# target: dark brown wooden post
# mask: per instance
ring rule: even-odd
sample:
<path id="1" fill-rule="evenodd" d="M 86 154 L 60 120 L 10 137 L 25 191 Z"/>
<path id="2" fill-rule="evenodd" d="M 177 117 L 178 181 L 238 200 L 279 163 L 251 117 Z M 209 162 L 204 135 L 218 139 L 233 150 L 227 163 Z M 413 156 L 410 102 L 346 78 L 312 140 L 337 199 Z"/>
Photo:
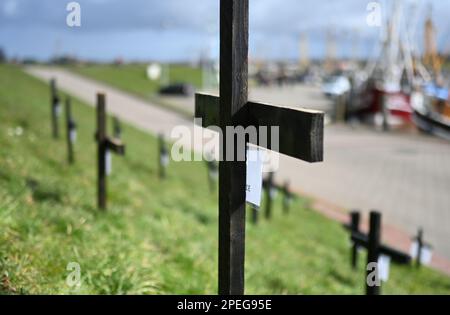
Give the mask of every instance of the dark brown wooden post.
<path id="1" fill-rule="evenodd" d="M 165 142 L 164 136 L 161 133 L 158 138 L 158 142 L 159 160 L 159 177 L 163 180 L 166 176 L 166 166 L 168 159 L 168 151 Z"/>
<path id="2" fill-rule="evenodd" d="M 52 127 L 52 134 L 54 139 L 58 139 L 59 137 L 59 132 L 58 117 L 60 108 L 59 99 L 56 88 L 56 81 L 55 79 L 51 79 L 50 83 L 51 97 L 51 107 Z"/>
<path id="3" fill-rule="evenodd" d="M 255 207 L 257 206 L 251 205 L 252 219 L 252 223 L 255 225 L 259 224 L 258 223 L 259 212 L 257 208 Z"/>
<path id="4" fill-rule="evenodd" d="M 246 162 L 238 153 L 246 152 L 246 142 L 248 142 L 312 163 L 323 161 L 323 131 L 324 113 L 316 111 L 284 108 L 260 103 L 248 102 L 248 34 L 249 0 L 220 0 L 220 97 L 202 94 L 196 94 L 195 118 L 201 118 L 201 125 L 206 128 L 210 126 L 220 126 L 222 133 L 219 169 L 219 281 L 218 290 L 220 295 L 239 295 L 244 293 L 245 232 Z M 242 147 L 237 148 L 235 129 L 238 126 L 245 128 L 249 126 L 259 127 L 264 126 L 278 134 L 279 145 L 268 143 L 247 137 L 246 141 L 238 142 Z M 232 139 L 227 139 L 227 127 L 233 128 Z"/>
<path id="5" fill-rule="evenodd" d="M 380 247 L 381 231 L 381 214 L 373 210 L 370 214 L 370 220 L 369 224 L 370 226 L 369 230 L 368 247 L 368 255 L 367 264 L 374 263 L 378 263 L 379 251 Z M 367 295 L 379 295 L 381 291 L 381 285 L 369 285 L 366 276 L 366 291 Z M 373 271 L 367 270 L 367 277 Z M 378 266 L 376 271 L 378 272 Z"/>
<path id="6" fill-rule="evenodd" d="M 218 168 L 217 163 L 215 160 L 210 160 L 212 161 L 207 161 L 208 179 L 209 188 L 211 193 L 214 193 L 216 190 L 216 185 Z"/>
<path id="7" fill-rule="evenodd" d="M 421 227 L 418 232 L 417 238 L 418 250 L 416 260 L 416 266 L 420 268 L 421 264 L 423 243 L 423 230 Z"/>
<path id="8" fill-rule="evenodd" d="M 226 127 L 239 125 L 238 114 L 248 101 L 248 30 L 249 4 L 248 0 L 220 0 L 220 7 L 220 122 L 220 126 L 223 132 L 223 136 L 221 148 L 223 158 L 219 165 L 219 278 L 218 291 L 220 295 L 244 295 L 245 231 L 246 173 L 246 161 L 236 161 L 237 151 L 236 141 L 232 141 L 234 146 L 235 161 L 227 161 L 226 157 L 229 150 L 233 149 L 227 147 Z"/>
<path id="9" fill-rule="evenodd" d="M 290 209 L 290 204 L 292 200 L 292 195 L 289 188 L 289 181 L 286 181 L 283 187 L 283 210 L 284 214 L 288 214 Z"/>
<path id="10" fill-rule="evenodd" d="M 121 126 L 120 121 L 117 117 L 113 117 L 113 135 L 115 139 L 121 139 L 122 131 L 122 130 Z"/>
<path id="11" fill-rule="evenodd" d="M 68 96 L 66 99 L 65 109 L 66 119 L 66 130 L 67 136 L 66 134 L 68 153 L 68 160 L 69 164 L 73 164 L 75 159 L 74 158 L 74 152 L 73 147 L 75 139 L 74 138 L 76 130 L 76 125 L 72 117 L 71 106 L 71 100 Z"/>
<path id="12" fill-rule="evenodd" d="M 272 212 L 273 192 L 273 173 L 269 173 L 269 174 L 265 182 L 265 191 L 266 201 L 265 206 L 266 204 L 265 211 L 265 216 L 267 220 L 270 220 L 272 216 Z"/>
<path id="13" fill-rule="evenodd" d="M 98 155 L 98 207 L 102 210 L 106 210 L 106 191 L 107 187 L 106 182 L 106 151 L 107 147 L 106 134 L 106 122 L 105 99 L 105 95 L 98 92 L 97 97 L 97 131 Z"/>
<path id="14" fill-rule="evenodd" d="M 352 211 L 350 214 L 351 219 L 350 226 L 351 234 L 359 232 L 360 213 L 357 211 Z M 351 264 L 353 269 L 357 269 L 358 255 L 358 248 L 357 243 L 353 242 L 351 250 Z"/>

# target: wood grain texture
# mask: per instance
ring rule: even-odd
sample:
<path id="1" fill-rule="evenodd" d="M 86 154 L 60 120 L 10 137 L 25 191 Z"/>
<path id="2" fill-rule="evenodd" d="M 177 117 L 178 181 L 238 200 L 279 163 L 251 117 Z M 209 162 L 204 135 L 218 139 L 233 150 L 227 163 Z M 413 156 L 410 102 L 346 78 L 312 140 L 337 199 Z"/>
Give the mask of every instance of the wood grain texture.
<path id="1" fill-rule="evenodd" d="M 119 155 L 125 155 L 125 146 L 123 142 L 119 139 L 106 137 L 106 147 L 112 152 Z"/>
<path id="2" fill-rule="evenodd" d="M 239 162 L 219 161 L 219 168 L 219 277 L 218 292 L 222 295 L 240 295 L 244 293 L 245 230 L 245 208 L 246 162 Z M 248 70 L 248 28 L 249 4 L 248 0 L 220 0 L 220 92 L 219 125 L 224 131 L 226 126 L 235 126 L 238 119 L 238 114 L 247 102 L 248 92 L 247 82 Z M 221 146 L 222 156 L 227 156 L 227 150 L 226 146 Z M 223 143 L 227 143 L 225 134 Z M 238 151 L 235 146 L 234 152 Z"/>
<path id="3" fill-rule="evenodd" d="M 268 141 L 265 143 L 255 142 L 250 139 L 251 143 L 305 161 L 313 163 L 323 161 L 324 113 L 319 111 L 288 108 L 253 102 L 247 102 L 241 113 L 246 117 L 239 117 L 239 123 L 245 127 L 254 126 L 257 128 L 264 127 L 268 127 Z M 212 126 L 217 126 L 219 121 L 220 101 L 219 97 L 211 95 L 201 94 L 196 94 L 196 103 L 195 118 L 202 118 L 202 126 L 206 128 Z M 270 129 L 274 127 L 279 127 L 279 142 L 277 146 L 271 143 Z"/>
<path id="4" fill-rule="evenodd" d="M 369 234 L 367 248 L 368 252 L 367 259 L 367 266 L 370 263 L 378 263 L 381 235 L 381 213 L 373 211 L 370 212 L 369 225 Z M 376 285 L 371 287 L 366 280 L 366 295 L 379 295 L 381 291 L 381 287 Z M 367 275 L 368 277 L 372 270 L 367 270 Z"/>
<path id="5" fill-rule="evenodd" d="M 319 162 L 323 161 L 323 142 L 324 116 L 323 112 L 306 110 L 277 107 L 260 103 L 248 102 L 248 115 L 247 124 L 259 127 L 266 126 L 270 132 L 272 127 L 279 127 L 279 146 L 277 149 L 269 140 L 267 144 L 262 146 L 292 157 L 309 162 Z"/>
<path id="6" fill-rule="evenodd" d="M 98 93 L 97 96 L 97 130 L 96 134 L 98 150 L 97 160 L 98 183 L 98 191 L 97 198 L 98 208 L 102 210 L 106 210 L 107 203 L 106 198 L 106 191 L 107 187 L 106 180 L 106 142 L 106 122 L 105 95 Z"/>
<path id="7" fill-rule="evenodd" d="M 220 112 L 220 99 L 218 96 L 214 96 L 209 94 L 196 93 L 195 98 L 195 118 L 199 118 L 202 119 L 202 124 L 201 126 L 205 128 L 213 126 L 219 126 L 220 124 L 219 118 Z"/>

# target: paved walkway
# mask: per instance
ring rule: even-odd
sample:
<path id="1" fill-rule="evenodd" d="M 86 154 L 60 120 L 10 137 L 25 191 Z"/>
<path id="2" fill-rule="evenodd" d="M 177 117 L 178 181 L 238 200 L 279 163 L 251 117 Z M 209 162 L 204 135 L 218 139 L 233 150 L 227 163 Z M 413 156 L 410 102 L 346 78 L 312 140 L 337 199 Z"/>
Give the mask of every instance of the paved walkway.
<path id="1" fill-rule="evenodd" d="M 280 160 L 280 170 L 275 177 L 281 182 L 288 178 L 294 188 L 319 200 L 318 207 L 330 216 L 344 221 L 345 217 L 340 210 L 356 208 L 365 211 L 376 209 L 383 213 L 383 222 L 389 222 L 385 229 L 397 232 L 383 234 L 386 240 L 405 250 L 409 247 L 408 236 L 416 233 L 419 226 L 424 228 L 426 240 L 433 244 L 438 255 L 434 257 L 433 264 L 450 273 L 450 190 L 450 143 L 421 135 L 387 134 L 359 127 L 354 129 L 346 126 L 328 126 L 325 131 L 325 162 L 313 165 L 282 156 Z M 107 101 L 108 111 L 144 130 L 154 133 L 164 132 L 168 136 L 174 126 L 184 125 L 193 130 L 192 122 L 186 120 L 173 113 L 105 85 L 62 70 L 32 67 L 26 70 L 31 74 L 45 80 L 55 77 L 60 88 L 91 105 L 95 104 L 95 94 L 99 91 L 107 92 Z M 309 104 L 319 104 L 324 107 L 325 101 L 314 102 L 313 98 L 320 94 L 311 91 L 310 99 L 307 95 L 301 105 L 305 107 Z M 263 101 L 288 100 L 290 91 L 284 90 L 278 97 L 272 92 L 269 100 L 257 99 Z M 266 95 L 257 91 L 252 95 Z"/>

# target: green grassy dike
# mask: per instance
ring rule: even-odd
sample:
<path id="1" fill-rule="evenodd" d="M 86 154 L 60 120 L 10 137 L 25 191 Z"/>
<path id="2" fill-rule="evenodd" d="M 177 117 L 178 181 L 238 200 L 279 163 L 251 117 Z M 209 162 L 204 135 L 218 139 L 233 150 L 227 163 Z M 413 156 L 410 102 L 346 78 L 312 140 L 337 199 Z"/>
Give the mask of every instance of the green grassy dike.
<path id="1" fill-rule="evenodd" d="M 76 165 L 70 167 L 66 161 L 66 145 L 63 137 L 59 140 L 52 140 L 50 132 L 49 86 L 28 76 L 17 66 L 0 65 L 0 294 L 215 294 L 217 289 L 217 196 L 208 192 L 206 166 L 202 163 L 186 162 L 170 164 L 167 181 L 160 181 L 157 176 L 156 150 L 157 144 L 155 138 L 130 126 L 123 125 L 123 139 L 127 146 L 126 157 L 113 157 L 113 172 L 109 179 L 109 208 L 107 212 L 99 212 L 95 207 L 96 181 L 96 149 L 93 137 L 95 126 L 95 111 L 74 98 L 72 110 L 78 124 L 78 141 L 76 145 Z M 296 200 L 289 215 L 281 215 L 281 199 L 276 200 L 273 219 L 270 223 L 262 220 L 258 226 L 247 225 L 246 244 L 246 294 L 364 294 L 364 266 L 365 254 L 361 254 L 360 265 L 356 272 L 350 268 L 348 234 L 340 225 L 311 210 L 307 199 Z M 429 269 L 393 265 L 391 271 L 390 280 L 382 288 L 383 294 L 450 294 L 450 278 Z M 81 287 L 69 287 L 66 280 L 72 271 L 66 269 L 70 262 L 79 263 L 81 270 Z"/>

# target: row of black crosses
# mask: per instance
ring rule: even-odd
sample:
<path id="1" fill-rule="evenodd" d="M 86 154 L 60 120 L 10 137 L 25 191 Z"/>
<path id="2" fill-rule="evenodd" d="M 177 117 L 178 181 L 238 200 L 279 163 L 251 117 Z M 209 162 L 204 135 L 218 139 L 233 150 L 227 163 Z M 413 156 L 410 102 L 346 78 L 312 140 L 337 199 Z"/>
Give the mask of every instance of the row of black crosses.
<path id="1" fill-rule="evenodd" d="M 290 109 L 258 103 L 248 102 L 248 44 L 249 0 L 220 0 L 220 98 L 209 95 L 196 94 L 195 118 L 202 118 L 203 127 L 218 126 L 224 131 L 226 127 L 251 126 L 279 127 L 280 135 L 279 152 L 286 155 L 309 162 L 319 162 L 323 160 L 323 128 L 324 116 L 322 112 Z M 237 158 L 233 161 L 219 161 L 219 279 L 218 283 L 219 295 L 244 294 L 245 225 L 246 161 L 238 162 Z M 351 230 L 351 239 L 354 245 L 352 249 L 352 264 L 356 266 L 356 254 L 358 246 L 368 248 L 368 263 L 377 263 L 380 254 L 384 254 L 401 263 L 407 263 L 411 260 L 410 256 L 380 243 L 381 214 L 377 212 L 370 212 L 370 227 L 368 236 L 362 233 L 358 229 L 359 215 L 352 213 Z M 106 130 L 105 95 L 99 94 L 97 98 L 97 110 L 98 174 L 99 208 L 106 208 L 106 200 L 105 151 L 111 150 L 119 154 L 124 154 L 124 146 L 120 139 L 107 137 Z M 58 136 L 57 120 L 59 101 L 56 95 L 53 80 L 52 85 L 52 121 L 54 137 Z M 266 182 L 267 197 L 266 208 L 266 217 L 270 218 L 272 198 L 272 174 Z M 165 177 L 165 159 L 167 153 L 162 136 L 160 139 L 160 176 Z M 67 104 L 67 130 L 74 130 L 75 126 L 70 113 L 70 100 Z M 367 294 L 380 294 L 380 286 L 367 286 Z M 73 160 L 73 148 L 69 147 L 69 158 Z M 220 156 L 228 156 L 224 145 Z M 235 142 L 234 153 L 242 151 Z M 418 237 L 419 246 L 423 245 L 421 232 Z M 207 164 L 213 176 L 214 164 Z M 225 133 L 221 143 L 227 143 Z M 265 147 L 270 150 L 272 145 L 268 142 Z M 288 197 L 285 202 L 285 207 L 290 202 Z M 253 144 L 263 146 L 262 142 Z M 289 189 L 285 186 L 285 193 Z"/>
<path id="2" fill-rule="evenodd" d="M 363 248 L 367 249 L 367 266 L 371 263 L 378 263 L 380 255 L 388 256 L 394 262 L 398 264 L 408 264 L 412 261 L 412 257 L 408 254 L 381 243 L 381 220 L 382 216 L 380 212 L 371 210 L 369 218 L 369 229 L 368 234 L 365 234 L 360 231 L 360 211 L 352 211 L 350 214 L 350 223 L 344 226 L 350 231 L 350 239 L 352 244 L 351 249 L 351 265 L 353 269 L 356 269 L 358 264 L 358 249 Z M 366 277 L 370 277 L 373 270 L 368 269 L 367 267 L 365 281 L 366 285 L 366 295 L 377 295 L 381 294 L 381 283 L 374 285 L 368 282 Z M 423 241 L 423 230 L 419 229 L 418 236 L 412 240 L 417 241 L 418 247 L 416 261 L 418 268 L 421 264 L 421 254 L 424 247 L 432 247 Z"/>
<path id="3" fill-rule="evenodd" d="M 248 0 L 220 0 L 220 98 L 209 95 L 196 94 L 195 118 L 202 118 L 203 127 L 218 125 L 223 131 L 228 126 L 256 126 L 278 126 L 280 130 L 279 152 L 309 162 L 320 162 L 323 158 L 323 113 L 314 111 L 298 110 L 248 102 L 248 30 L 249 8 Z M 219 167 L 219 295 L 244 294 L 245 221 L 246 163 L 234 161 L 220 161 Z M 368 263 L 377 262 L 380 254 L 388 255 L 397 262 L 406 263 L 412 259 L 407 255 L 380 243 L 381 214 L 377 212 L 371 212 L 369 235 L 362 234 L 358 229 L 359 215 L 352 213 L 351 232 L 351 239 L 354 244 L 352 251 L 352 262 L 355 266 L 357 246 L 364 247 L 368 249 Z M 97 122 L 98 128 L 96 136 L 98 144 L 99 208 L 106 208 L 105 151 L 110 150 L 120 154 L 124 154 L 124 146 L 119 139 L 109 138 L 106 134 L 105 95 L 99 94 L 97 100 Z M 270 219 L 271 213 L 273 181 L 272 173 L 266 181 L 266 217 Z M 168 153 L 161 135 L 159 139 L 160 151 L 160 176 L 165 178 L 165 157 Z M 56 119 L 59 101 L 54 96 L 52 110 L 54 136 L 58 134 Z M 381 287 L 367 285 L 367 294 L 379 294 Z M 228 156 L 224 145 L 221 156 Z M 211 175 L 214 168 L 213 164 L 208 164 Z M 68 116 L 70 121 L 70 102 L 68 102 Z M 74 128 L 74 123 L 68 123 L 68 128 Z M 234 152 L 239 152 L 235 141 Z M 271 149 L 271 143 L 266 143 L 266 148 Z M 288 197 L 285 202 L 285 207 L 290 202 Z M 227 143 L 225 136 L 221 143 Z M 52 83 L 52 93 L 56 89 Z M 286 184 L 284 190 L 288 191 Z"/>
<path id="4" fill-rule="evenodd" d="M 248 46 L 249 0 L 220 0 L 220 97 L 196 94 L 195 118 L 202 118 L 203 127 L 218 126 L 225 131 L 227 126 L 232 127 L 264 126 L 270 130 L 274 126 L 279 127 L 279 153 L 287 155 L 310 163 L 323 161 L 323 136 L 324 112 L 285 108 L 248 101 Z M 222 295 L 244 295 L 245 226 L 246 184 L 246 161 L 240 161 L 236 155 L 234 161 L 219 161 L 219 209 L 218 292 Z M 107 137 L 106 130 L 105 95 L 97 94 L 97 129 L 96 137 L 98 144 L 98 204 L 101 209 L 106 208 L 106 194 L 105 153 L 108 149 L 123 155 L 125 147 L 119 139 Z M 58 134 L 56 117 L 59 100 L 53 97 L 52 111 L 54 136 Z M 243 144 L 244 148 L 238 148 L 235 140 L 234 154 L 246 149 L 247 143 Z M 252 143 L 271 150 L 273 144 Z M 221 156 L 228 156 L 225 145 Z M 162 166 L 159 175 L 165 176 Z M 223 143 L 228 143 L 224 132 Z M 272 139 L 269 133 L 268 139 Z"/>
<path id="5" fill-rule="evenodd" d="M 296 196 L 292 192 L 290 189 L 289 181 L 287 181 L 281 186 L 274 182 L 274 172 L 270 172 L 263 182 L 265 201 L 264 216 L 266 220 L 271 220 L 273 213 L 272 211 L 273 207 L 273 203 L 277 193 L 281 192 L 283 196 L 282 203 L 282 208 L 283 214 L 287 215 L 289 213 L 291 205 L 294 200 Z M 255 206 L 251 204 L 252 215 L 251 219 L 253 224 L 257 224 L 259 220 L 259 214 L 260 210 Z"/>
<path id="6" fill-rule="evenodd" d="M 113 119 L 113 137 L 107 136 L 107 125 L 106 104 L 105 95 L 98 92 L 96 105 L 97 115 L 97 130 L 94 136 L 98 146 L 97 163 L 98 180 L 97 189 L 97 202 L 99 209 L 105 210 L 107 206 L 107 176 L 108 169 L 107 165 L 110 152 L 120 155 L 125 155 L 125 146 L 121 140 L 121 136 L 122 132 L 119 120 L 115 116 Z M 75 145 L 77 131 L 76 127 L 76 123 L 72 115 L 71 99 L 68 96 L 65 103 L 66 131 L 66 136 L 68 152 L 68 160 L 69 164 L 73 164 L 75 160 L 74 143 Z M 57 91 L 55 78 L 50 81 L 51 99 L 52 135 L 54 139 L 59 139 L 59 127 L 58 118 L 61 112 L 61 104 L 60 97 Z"/>

